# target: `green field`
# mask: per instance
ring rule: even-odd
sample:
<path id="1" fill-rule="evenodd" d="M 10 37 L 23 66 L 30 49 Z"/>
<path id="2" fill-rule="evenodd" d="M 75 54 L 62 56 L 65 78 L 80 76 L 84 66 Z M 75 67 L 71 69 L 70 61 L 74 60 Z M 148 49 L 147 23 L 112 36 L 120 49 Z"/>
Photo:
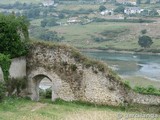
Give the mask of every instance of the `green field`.
<path id="1" fill-rule="evenodd" d="M 49 101 L 51 100 L 45 100 L 38 102 L 34 102 L 29 100 L 18 98 L 8 98 L 6 99 L 0 103 L 0 120 L 117 120 L 119 116 L 120 117 L 126 118 L 128 114 L 146 114 L 148 113 L 144 113 L 143 110 L 135 107 L 134 110 L 135 111 L 136 110 L 137 112 L 127 112 L 129 111 L 133 111 L 133 109 L 127 109 L 127 110 L 123 107 L 96 106 L 91 104 L 80 103 L 70 102 L 65 102 L 61 100 L 54 102 Z M 145 120 L 147 119 L 139 118 L 134 118 L 130 119 L 127 120 Z M 157 118 L 156 120 L 160 120 L 160 119 Z"/>
<path id="2" fill-rule="evenodd" d="M 133 50 L 142 48 L 138 45 L 138 39 L 141 30 L 145 29 L 149 30 L 147 34 L 153 38 L 153 45 L 149 48 L 152 49 L 160 49 L 160 42 L 159 33 L 155 32 L 158 30 L 159 30 L 159 24 L 157 25 L 151 23 L 146 26 L 144 24 L 134 23 L 114 23 L 106 22 L 103 22 L 99 23 L 93 23 L 85 25 L 73 25 L 61 26 L 57 26 L 49 28 L 51 31 L 57 31 L 60 35 L 65 37 L 65 40 L 62 42 L 67 43 L 73 45 L 77 47 L 84 48 L 111 48 L 116 49 Z M 116 35 L 117 31 L 124 30 L 122 29 L 126 29 L 126 32 L 118 34 L 118 35 L 112 37 L 108 35 L 109 36 L 104 36 L 109 39 L 111 38 L 111 40 L 100 42 L 96 42 L 93 40 L 93 36 L 96 37 L 105 37 L 101 35 L 102 32 L 107 31 L 112 31 L 112 35 L 115 32 Z"/>

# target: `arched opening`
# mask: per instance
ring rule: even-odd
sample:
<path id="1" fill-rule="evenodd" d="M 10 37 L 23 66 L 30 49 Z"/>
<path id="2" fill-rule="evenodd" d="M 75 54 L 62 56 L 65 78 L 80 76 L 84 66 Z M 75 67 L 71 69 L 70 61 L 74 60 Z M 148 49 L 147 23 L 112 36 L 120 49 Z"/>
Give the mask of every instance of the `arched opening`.
<path id="1" fill-rule="evenodd" d="M 52 99 L 52 85 L 53 87 L 52 81 L 48 76 L 44 75 L 40 75 L 42 74 L 38 75 L 37 74 L 34 78 L 33 76 L 34 90 L 34 100 L 39 101 L 41 99 L 46 99 L 44 98 L 51 99 Z"/>

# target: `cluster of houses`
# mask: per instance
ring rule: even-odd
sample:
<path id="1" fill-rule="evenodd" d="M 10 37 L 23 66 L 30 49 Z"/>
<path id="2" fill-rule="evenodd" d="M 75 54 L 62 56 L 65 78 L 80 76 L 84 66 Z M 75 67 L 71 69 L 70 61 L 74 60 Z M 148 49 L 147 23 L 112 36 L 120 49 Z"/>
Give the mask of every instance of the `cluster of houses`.
<path id="1" fill-rule="evenodd" d="M 124 13 L 128 15 L 131 14 L 139 14 L 143 11 L 145 10 L 138 7 L 128 7 L 124 9 Z"/>
<path id="2" fill-rule="evenodd" d="M 136 0 L 116 0 L 116 2 L 122 4 L 127 5 L 125 4 L 137 5 L 137 4 Z"/>
<path id="3" fill-rule="evenodd" d="M 124 10 L 124 14 L 130 15 L 131 14 L 138 14 L 142 12 L 143 11 L 145 10 L 138 7 L 126 7 Z M 112 10 L 105 10 L 99 13 L 103 16 L 108 15 L 114 15 L 114 11 Z"/>
<path id="4" fill-rule="evenodd" d="M 42 3 L 43 6 L 48 7 L 49 6 L 53 6 L 55 4 L 54 0 L 44 0 Z"/>
<path id="5" fill-rule="evenodd" d="M 124 14 L 130 15 L 133 14 L 139 14 L 145 10 L 143 9 L 142 9 L 139 7 L 126 7 L 124 10 Z M 114 10 L 105 10 L 99 13 L 103 16 L 108 15 L 114 15 Z M 157 11 L 160 15 L 160 10 L 158 10 Z"/>

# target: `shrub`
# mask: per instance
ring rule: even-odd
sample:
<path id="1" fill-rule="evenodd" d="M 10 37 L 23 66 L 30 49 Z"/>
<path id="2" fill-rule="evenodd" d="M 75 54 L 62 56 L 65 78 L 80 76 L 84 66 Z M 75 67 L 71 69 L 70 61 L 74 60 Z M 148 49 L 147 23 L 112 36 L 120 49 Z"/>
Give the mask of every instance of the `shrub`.
<path id="1" fill-rule="evenodd" d="M 146 88 L 146 92 L 151 93 L 153 93 L 157 91 L 157 90 L 154 86 L 150 85 Z"/>
<path id="2" fill-rule="evenodd" d="M 10 79 L 6 82 L 7 90 L 9 94 L 9 96 L 14 94 L 12 93 L 16 90 L 15 94 L 14 92 L 15 95 L 19 96 L 19 95 L 21 91 L 21 90 L 25 89 L 27 85 L 27 81 L 25 77 L 24 78 L 20 78 L 18 79 L 12 78 Z"/>
<path id="3" fill-rule="evenodd" d="M 0 101 L 2 101 L 5 96 L 6 88 L 5 84 L 2 82 L 0 82 Z"/>
<path id="4" fill-rule="evenodd" d="M 142 47 L 146 48 L 151 46 L 153 43 L 152 38 L 148 36 L 144 35 L 144 36 L 139 37 L 138 44 Z"/>
<path id="5" fill-rule="evenodd" d="M 43 98 L 45 98 L 46 94 L 45 90 L 44 90 L 40 88 L 39 89 L 39 96 Z"/>
<path id="6" fill-rule="evenodd" d="M 130 86 L 130 82 L 129 81 L 125 81 L 124 84 L 127 88 L 132 88 Z"/>
<path id="7" fill-rule="evenodd" d="M 9 55 L 5 55 L 0 53 L 0 65 L 2 69 L 4 76 L 4 80 L 7 81 L 8 79 L 9 74 L 9 70 L 11 62 L 10 56 Z"/>
<path id="8" fill-rule="evenodd" d="M 50 88 L 46 89 L 45 99 L 46 98 L 51 98 L 52 96 L 52 90 L 53 89 Z"/>
<path id="9" fill-rule="evenodd" d="M 141 32 L 142 34 L 146 34 L 148 32 L 146 31 L 148 30 L 145 29 L 141 30 Z"/>
<path id="10" fill-rule="evenodd" d="M 102 5 L 99 7 L 99 11 L 103 11 L 106 10 L 106 7 Z"/>
<path id="11" fill-rule="evenodd" d="M 146 87 L 147 88 L 140 86 L 135 86 L 133 90 L 136 92 L 143 94 L 147 94 L 156 95 L 160 95 L 160 88 L 158 91 L 154 86 L 150 85 Z"/>
<path id="12" fill-rule="evenodd" d="M 76 71 L 77 67 L 75 64 L 71 64 L 70 67 L 72 71 Z"/>

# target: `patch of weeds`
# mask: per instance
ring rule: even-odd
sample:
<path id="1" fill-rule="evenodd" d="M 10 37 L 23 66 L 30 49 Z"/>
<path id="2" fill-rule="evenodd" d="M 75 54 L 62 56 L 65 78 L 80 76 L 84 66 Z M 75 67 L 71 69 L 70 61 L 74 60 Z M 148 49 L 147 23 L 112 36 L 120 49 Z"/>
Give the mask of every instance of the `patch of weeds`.
<path id="1" fill-rule="evenodd" d="M 124 80 L 124 84 L 126 86 L 124 87 L 131 88 L 130 83 L 127 79 L 125 82 Z"/>
<path id="2" fill-rule="evenodd" d="M 77 69 L 77 68 L 76 64 L 70 64 L 70 67 L 72 71 L 76 71 Z"/>
<path id="3" fill-rule="evenodd" d="M 146 87 L 139 86 L 135 86 L 133 90 L 136 92 L 143 94 L 152 95 L 156 95 L 160 96 L 160 90 L 156 89 L 154 86 L 150 85 Z"/>

